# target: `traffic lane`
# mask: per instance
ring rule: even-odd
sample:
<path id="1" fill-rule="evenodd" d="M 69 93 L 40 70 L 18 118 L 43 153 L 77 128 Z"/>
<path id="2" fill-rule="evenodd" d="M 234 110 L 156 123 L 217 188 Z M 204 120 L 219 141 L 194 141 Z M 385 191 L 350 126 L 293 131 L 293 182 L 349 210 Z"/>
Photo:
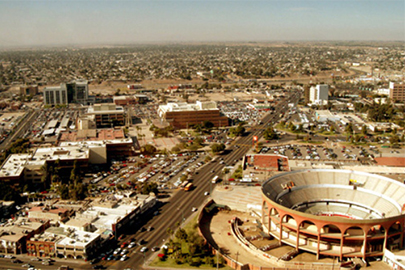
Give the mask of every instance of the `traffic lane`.
<path id="1" fill-rule="evenodd" d="M 148 242 L 144 245 L 149 249 L 156 245 L 160 247 L 163 243 L 162 240 L 168 238 L 167 232 L 167 228 L 171 227 L 173 229 L 175 224 L 181 221 L 183 217 L 186 219 L 194 212 L 191 212 L 192 207 L 199 207 L 206 198 L 204 194 L 210 183 L 212 174 L 210 174 L 208 169 L 206 170 L 202 170 L 201 175 L 195 179 L 196 186 L 194 190 L 188 192 L 182 191 L 177 192 L 168 203 L 162 206 L 161 214 L 154 216 L 149 224 L 155 228 L 150 232 L 138 232 L 133 236 L 139 239 L 144 238 L 144 240 Z M 115 261 L 117 262 L 112 263 L 111 267 L 117 266 L 122 267 L 123 265 L 131 267 L 143 265 L 143 256 L 138 256 L 136 251 L 129 259 L 123 262 Z M 152 253 L 147 253 L 145 255 L 147 259 Z"/>
<path id="2" fill-rule="evenodd" d="M 180 191 L 173 195 L 170 201 L 162 207 L 162 212 L 157 216 L 161 216 L 161 218 L 153 218 L 152 225 L 156 227 L 156 230 L 153 230 L 148 239 L 152 245 L 158 245 L 159 242 L 167 238 L 167 228 L 172 226 L 184 218 L 188 218 L 192 213 L 191 208 L 197 206 L 201 207 L 201 205 L 206 198 L 204 192 L 212 185 L 211 180 L 215 173 L 211 173 L 213 169 L 218 170 L 223 168 L 222 164 L 214 163 L 203 167 L 195 177 L 194 181 L 195 187 L 193 191 L 186 192 Z M 229 161 L 243 156 L 250 148 L 244 147 L 230 151 L 227 155 L 226 160 Z M 142 265 L 144 259 L 144 255 L 140 256 L 136 253 L 123 264 L 133 267 Z M 243 144 L 249 142 L 255 134 L 256 135 L 261 136 L 261 132 L 257 131 L 249 134 L 238 139 L 237 143 Z M 269 114 L 265 120 L 267 122 L 278 118 Z M 145 258 L 148 258 L 151 254 L 145 254 Z M 136 237 L 142 236 L 138 232 Z M 186 209 L 190 209 L 190 213 Z"/>

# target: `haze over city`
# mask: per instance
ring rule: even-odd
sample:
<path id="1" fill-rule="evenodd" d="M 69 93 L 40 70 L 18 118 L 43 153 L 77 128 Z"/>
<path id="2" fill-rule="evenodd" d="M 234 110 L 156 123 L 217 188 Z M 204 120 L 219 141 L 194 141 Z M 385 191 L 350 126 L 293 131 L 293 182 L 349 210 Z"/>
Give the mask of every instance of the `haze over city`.
<path id="1" fill-rule="evenodd" d="M 405 36 L 404 1 L 400 0 L 384 1 L 380 0 L 372 1 L 257 1 L 249 1 L 0 1 L 0 47 L 29 46 L 37 46 L 103 44 L 123 44 L 157 42 L 225 42 L 229 41 L 244 42 L 248 41 L 333 40 L 354 40 L 403 41 Z"/>

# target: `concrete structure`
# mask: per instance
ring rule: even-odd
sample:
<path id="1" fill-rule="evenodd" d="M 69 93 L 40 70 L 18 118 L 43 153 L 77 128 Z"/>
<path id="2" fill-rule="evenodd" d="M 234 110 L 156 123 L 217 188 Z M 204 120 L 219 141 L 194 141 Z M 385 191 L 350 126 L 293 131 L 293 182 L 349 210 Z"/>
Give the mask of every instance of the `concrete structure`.
<path id="1" fill-rule="evenodd" d="M 113 99 L 115 104 L 121 106 L 136 104 L 137 102 L 135 97 L 133 96 L 114 96 Z"/>
<path id="2" fill-rule="evenodd" d="M 67 91 L 66 84 L 62 84 L 58 87 L 48 87 L 44 88 L 43 93 L 43 100 L 45 105 L 64 105 L 68 104 Z"/>
<path id="3" fill-rule="evenodd" d="M 25 218 L 19 218 L 19 219 L 11 221 L 0 227 L 0 252 L 8 254 L 18 254 L 25 253 L 26 249 L 26 240 L 33 236 L 35 234 L 43 232 L 47 228 L 49 227 L 49 221 L 45 222 L 34 222 L 29 220 Z"/>
<path id="4" fill-rule="evenodd" d="M 27 253 L 29 256 L 44 257 L 55 257 L 57 256 L 67 258 L 82 259 L 86 259 L 94 255 L 100 247 L 100 234 L 77 230 L 70 227 L 49 227 L 44 233 L 36 234 L 29 238 L 26 245 L 27 247 Z"/>
<path id="5" fill-rule="evenodd" d="M 66 84 L 67 91 L 68 95 L 68 102 L 71 103 L 87 104 L 89 97 L 88 85 L 88 81 L 86 80 L 77 80 Z"/>
<path id="6" fill-rule="evenodd" d="M 125 156 L 133 156 L 135 153 L 135 148 L 133 138 L 110 139 L 106 138 L 103 140 L 87 140 L 72 142 L 64 142 L 60 143 L 60 146 L 78 146 L 90 149 L 89 155 L 89 163 L 94 164 L 103 164 L 115 158 Z"/>
<path id="7" fill-rule="evenodd" d="M 400 83 L 390 82 L 389 87 L 389 96 L 392 101 L 397 102 L 395 101 L 405 102 L 405 85 L 404 83 Z"/>
<path id="8" fill-rule="evenodd" d="M 146 196 L 139 195 L 135 198 L 127 198 L 121 195 L 109 195 L 109 196 L 94 200 L 88 208 L 80 213 L 76 213 L 76 219 L 87 220 L 91 220 L 91 224 L 95 227 L 95 232 L 101 233 L 107 230 L 115 235 L 119 235 L 127 227 L 133 224 L 134 221 L 139 218 L 139 214 L 143 213 L 147 210 L 155 205 L 157 200 L 155 196 Z"/>
<path id="9" fill-rule="evenodd" d="M 97 128 L 110 127 L 117 126 L 117 125 L 121 126 L 124 125 L 124 108 L 120 106 L 116 106 L 115 104 L 96 104 L 88 108 L 88 110 L 87 115 L 91 117 L 95 122 Z"/>
<path id="10" fill-rule="evenodd" d="M 43 174 L 41 167 L 46 163 L 53 163 L 57 160 L 59 160 L 60 167 L 65 168 L 73 167 L 73 162 L 78 161 L 81 167 L 87 167 L 90 159 L 90 152 L 89 147 L 83 146 L 65 146 L 61 147 L 39 148 L 30 153 L 16 154 L 9 155 L 0 168 L 0 181 L 7 181 L 17 183 L 23 181 L 40 182 Z"/>
<path id="11" fill-rule="evenodd" d="M 25 85 L 20 87 L 20 95 L 27 96 L 34 96 L 38 94 L 38 85 Z"/>
<path id="12" fill-rule="evenodd" d="M 315 114 L 316 118 L 316 121 L 321 122 L 328 122 L 326 121 L 339 122 L 341 119 L 342 118 L 338 115 L 332 114 L 329 110 L 316 110 Z"/>
<path id="13" fill-rule="evenodd" d="M 174 127 L 180 129 L 185 129 L 197 124 L 202 124 L 206 121 L 209 121 L 213 123 L 215 127 L 226 126 L 228 125 L 228 118 L 220 114 L 220 111 L 217 107 L 216 103 L 212 101 L 206 102 L 202 102 L 198 101 L 194 104 L 182 103 L 169 103 L 165 105 L 160 105 L 158 109 L 158 114 L 160 118 L 164 119 L 168 122 Z"/>
<path id="14" fill-rule="evenodd" d="M 328 103 L 329 87 L 328 85 L 316 85 L 315 87 L 313 86 L 310 88 L 309 93 L 309 100 L 311 103 L 319 105 L 323 105 Z"/>
<path id="15" fill-rule="evenodd" d="M 262 222 L 265 229 L 280 242 L 308 252 L 315 253 L 317 257 L 326 256 L 339 257 L 341 261 L 345 257 L 360 257 L 364 259 L 368 257 L 382 256 L 385 249 L 392 250 L 403 247 L 404 237 L 404 217 L 405 199 L 403 195 L 405 191 L 405 185 L 386 177 L 348 170 L 317 169 L 319 170 L 305 170 L 277 175 L 265 182 L 262 187 L 263 202 L 262 207 Z"/>

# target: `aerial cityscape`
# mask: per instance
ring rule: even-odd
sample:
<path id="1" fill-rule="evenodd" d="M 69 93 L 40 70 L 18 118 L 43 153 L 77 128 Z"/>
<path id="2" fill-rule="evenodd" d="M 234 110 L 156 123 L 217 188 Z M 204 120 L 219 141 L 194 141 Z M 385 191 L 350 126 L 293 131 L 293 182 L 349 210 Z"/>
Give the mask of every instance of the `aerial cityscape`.
<path id="1" fill-rule="evenodd" d="M 0 1 L 0 198 L 0 269 L 127 269 L 209 269 L 264 270 L 405 269 L 405 1 L 350 1 L 258 1 L 142 1 L 48 1 Z"/>

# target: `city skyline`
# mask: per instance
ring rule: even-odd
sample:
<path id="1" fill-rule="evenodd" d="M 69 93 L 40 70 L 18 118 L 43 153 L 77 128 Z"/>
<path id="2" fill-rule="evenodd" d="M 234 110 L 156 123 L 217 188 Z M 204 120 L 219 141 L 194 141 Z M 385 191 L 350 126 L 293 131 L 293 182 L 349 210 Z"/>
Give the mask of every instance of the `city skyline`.
<path id="1" fill-rule="evenodd" d="M 405 30 L 404 1 L 391 0 L 338 1 L 303 0 L 299 1 L 259 1 L 253 0 L 235 1 L 98 1 L 32 1 L 0 1 L 0 47 L 30 46 L 126 44 L 140 43 L 195 42 L 238 42 L 261 41 L 317 41 L 338 40 L 347 41 L 351 40 L 370 41 L 405 41 Z"/>

